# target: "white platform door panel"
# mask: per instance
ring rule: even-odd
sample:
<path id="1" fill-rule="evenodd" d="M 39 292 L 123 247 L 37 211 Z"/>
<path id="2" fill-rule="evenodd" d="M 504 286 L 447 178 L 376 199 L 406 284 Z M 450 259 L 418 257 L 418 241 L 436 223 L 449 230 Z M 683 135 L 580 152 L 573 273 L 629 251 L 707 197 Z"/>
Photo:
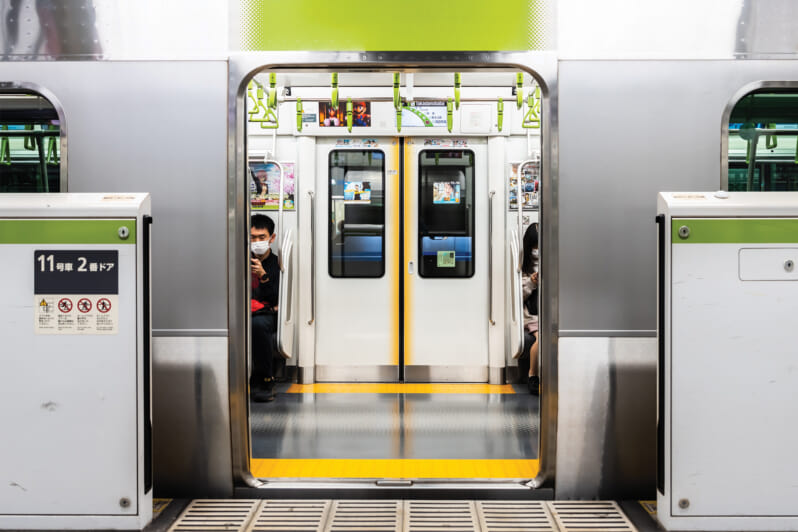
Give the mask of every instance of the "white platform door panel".
<path id="1" fill-rule="evenodd" d="M 679 383 L 672 393 L 672 515 L 686 514 L 677 506 L 680 500 L 689 499 L 689 516 L 739 515 L 782 516 L 795 514 L 798 489 L 795 449 L 798 445 L 795 399 L 798 386 L 798 331 L 793 319 L 798 313 L 798 280 L 784 264 L 798 256 L 798 246 L 762 244 L 692 244 L 688 242 L 672 244 L 672 382 Z M 750 490 L 740 489 L 741 474 L 748 485 L 764 487 L 759 497 L 752 498 Z"/>
<path id="2" fill-rule="evenodd" d="M 319 139 L 317 145 L 315 224 L 316 334 L 316 380 L 320 382 L 364 381 L 369 382 L 393 382 L 399 379 L 399 205 L 398 140 L 392 139 L 349 139 Z"/>
<path id="3" fill-rule="evenodd" d="M 488 336 L 488 212 L 487 144 L 485 139 L 417 139 L 406 140 L 404 159 L 404 212 L 405 216 L 404 249 L 404 344 L 405 380 L 411 382 L 487 382 L 489 357 Z"/>

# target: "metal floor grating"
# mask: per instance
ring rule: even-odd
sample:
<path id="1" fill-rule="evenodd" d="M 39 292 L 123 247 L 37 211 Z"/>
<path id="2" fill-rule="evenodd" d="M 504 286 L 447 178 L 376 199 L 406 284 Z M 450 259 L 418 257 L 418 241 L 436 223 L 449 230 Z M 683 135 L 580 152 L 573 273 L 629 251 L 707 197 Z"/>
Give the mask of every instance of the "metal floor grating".
<path id="1" fill-rule="evenodd" d="M 635 528 L 616 503 L 612 501 L 556 501 L 548 503 L 552 513 L 561 532 L 594 532 L 598 530 L 609 532 L 626 532 L 630 531 L 637 532 Z"/>
<path id="2" fill-rule="evenodd" d="M 249 532 L 272 531 L 297 532 L 427 532 L 443 530 L 451 532 L 638 532 L 615 501 L 481 501 L 459 500 L 450 501 L 402 500 L 194 500 L 171 527 L 168 532 L 199 532 L 214 531 Z"/>

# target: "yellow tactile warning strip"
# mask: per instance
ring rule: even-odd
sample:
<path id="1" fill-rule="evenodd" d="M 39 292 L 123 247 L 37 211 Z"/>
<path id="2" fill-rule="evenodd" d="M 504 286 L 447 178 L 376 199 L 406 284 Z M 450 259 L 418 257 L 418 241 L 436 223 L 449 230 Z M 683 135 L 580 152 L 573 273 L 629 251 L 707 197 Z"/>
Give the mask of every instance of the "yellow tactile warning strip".
<path id="1" fill-rule="evenodd" d="M 536 477 L 539 470 L 539 460 L 495 459 L 251 459 L 250 468 L 252 475 L 258 478 L 297 478 L 308 479 L 312 478 L 339 479 L 362 478 L 389 479 L 527 479 Z"/>
<path id="2" fill-rule="evenodd" d="M 504 385 L 444 383 L 321 383 L 317 384 L 292 384 L 285 393 L 343 393 L 398 394 L 402 393 L 407 394 L 511 394 L 515 393 L 511 384 Z"/>
<path id="3" fill-rule="evenodd" d="M 639 503 L 647 513 L 651 516 L 656 516 L 657 508 L 657 500 L 640 500 Z"/>
<path id="4" fill-rule="evenodd" d="M 153 498 L 153 515 L 154 517 L 158 515 L 171 503 L 172 499 L 168 498 Z"/>

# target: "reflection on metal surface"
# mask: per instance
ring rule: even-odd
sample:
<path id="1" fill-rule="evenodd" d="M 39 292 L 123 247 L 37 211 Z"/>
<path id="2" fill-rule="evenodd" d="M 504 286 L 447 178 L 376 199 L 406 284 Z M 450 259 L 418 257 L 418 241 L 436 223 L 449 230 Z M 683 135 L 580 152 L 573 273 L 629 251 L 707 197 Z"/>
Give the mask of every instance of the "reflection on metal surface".
<path id="1" fill-rule="evenodd" d="M 0 13 L 4 13 L 2 29 L 3 56 L 18 56 L 27 59 L 42 55 L 53 57 L 76 56 L 99 56 L 102 52 L 97 27 L 97 18 L 93 0 L 6 0 L 0 3 Z"/>
<path id="2" fill-rule="evenodd" d="M 657 343 L 655 338 L 560 338 L 561 384 L 558 441 L 557 498 L 601 497 L 605 492 L 619 498 L 633 495 L 654 494 L 656 457 L 656 385 Z"/>
<path id="3" fill-rule="evenodd" d="M 173 494 L 214 494 L 218 496 L 232 495 L 229 430 L 229 415 L 227 385 L 227 338 L 153 338 L 153 451 L 155 486 L 159 492 Z"/>
<path id="4" fill-rule="evenodd" d="M 408 365 L 405 368 L 405 378 L 406 382 L 413 382 L 422 383 L 427 382 L 478 383 L 484 383 L 488 382 L 488 366 L 430 366 Z"/>
<path id="5" fill-rule="evenodd" d="M 168 2 L 154 0 L 0 0 L 0 53 L 4 59 L 20 61 L 62 59 L 78 60 L 105 59 L 138 59 L 223 58 L 228 52 L 228 3 L 216 1 L 172 0 Z"/>
<path id="6" fill-rule="evenodd" d="M 734 52 L 737 57 L 743 57 L 777 55 L 789 55 L 796 56 L 798 52 L 798 4 L 793 0 L 743 0 L 737 27 L 735 46 Z"/>
<path id="7" fill-rule="evenodd" d="M 316 382 L 396 382 L 396 366 L 315 366 Z"/>

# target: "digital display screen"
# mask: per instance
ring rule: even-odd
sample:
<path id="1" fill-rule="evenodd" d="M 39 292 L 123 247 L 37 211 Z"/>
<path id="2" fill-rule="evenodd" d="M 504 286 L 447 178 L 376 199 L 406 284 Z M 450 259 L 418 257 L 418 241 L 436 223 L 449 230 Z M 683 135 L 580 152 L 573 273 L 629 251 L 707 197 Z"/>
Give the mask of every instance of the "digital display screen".
<path id="1" fill-rule="evenodd" d="M 345 181 L 344 188 L 344 202 L 358 202 L 369 203 L 371 199 L 371 184 L 367 181 Z"/>
<path id="2" fill-rule="evenodd" d="M 460 194 L 461 186 L 459 182 L 449 181 L 451 182 L 437 182 L 433 183 L 433 204 L 460 204 Z"/>

